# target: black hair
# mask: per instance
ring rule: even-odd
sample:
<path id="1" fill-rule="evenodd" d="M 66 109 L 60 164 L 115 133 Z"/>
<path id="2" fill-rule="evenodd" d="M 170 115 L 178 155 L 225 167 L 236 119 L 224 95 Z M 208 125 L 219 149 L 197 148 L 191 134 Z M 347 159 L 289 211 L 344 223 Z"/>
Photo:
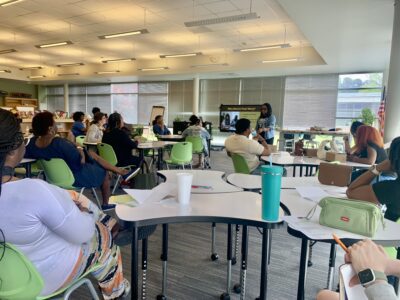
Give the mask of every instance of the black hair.
<path id="1" fill-rule="evenodd" d="M 250 120 L 245 118 L 241 118 L 236 122 L 235 129 L 236 127 L 235 133 L 237 134 L 241 134 L 245 132 L 246 130 L 250 128 L 250 124 L 251 124 Z"/>
<path id="2" fill-rule="evenodd" d="M 200 120 L 196 115 L 192 115 L 189 119 L 190 125 L 196 125 L 200 123 Z"/>
<path id="3" fill-rule="evenodd" d="M 50 112 L 46 111 L 37 114 L 33 117 L 32 122 L 32 130 L 34 135 L 37 136 L 43 136 L 47 134 L 50 127 L 54 126 L 54 121 L 53 114 Z"/>
<path id="4" fill-rule="evenodd" d="M 152 122 L 153 127 L 155 124 L 157 124 L 158 120 L 164 116 L 160 115 L 157 115 L 153 121 Z"/>
<path id="5" fill-rule="evenodd" d="M 264 116 L 262 112 L 260 114 L 260 118 L 269 117 L 272 115 L 272 107 L 269 103 L 265 103 L 260 106 L 266 106 L 267 108 L 267 112 L 265 116 Z"/>
<path id="6" fill-rule="evenodd" d="M 99 107 L 93 107 L 92 110 L 92 114 L 94 115 L 99 112 L 101 111 Z"/>
<path id="7" fill-rule="evenodd" d="M 105 115 L 105 114 L 99 111 L 100 112 L 96 112 L 94 115 L 94 117 L 92 123 L 92 124 L 96 124 L 102 120 L 102 119 Z"/>
<path id="8" fill-rule="evenodd" d="M 391 145 L 389 151 L 389 158 L 393 171 L 395 171 L 399 177 L 400 175 L 400 137 L 396 137 L 391 143 Z"/>
<path id="9" fill-rule="evenodd" d="M 80 121 L 81 117 L 85 115 L 82 111 L 78 111 L 72 114 L 74 115 L 72 117 L 74 121 Z"/>
<path id="10" fill-rule="evenodd" d="M 0 109 L 0 133 L 1 131 L 0 138 L 0 179 L 2 178 L 4 164 L 7 156 L 10 152 L 18 148 L 24 141 L 23 135 L 20 129 L 20 124 L 17 118 L 10 112 L 6 110 Z M 1 185 L 2 181 L 0 180 L 0 195 L 1 193 Z"/>
<path id="11" fill-rule="evenodd" d="M 122 123 L 122 115 L 116 112 L 111 114 L 110 115 L 108 119 L 108 125 L 107 129 L 111 131 L 112 130 L 115 128 L 120 128 L 120 127 Z"/>
<path id="12" fill-rule="evenodd" d="M 351 125 L 350 130 L 350 132 L 353 136 L 357 131 L 357 129 L 361 126 L 366 125 L 362 122 L 358 121 L 354 121 Z"/>

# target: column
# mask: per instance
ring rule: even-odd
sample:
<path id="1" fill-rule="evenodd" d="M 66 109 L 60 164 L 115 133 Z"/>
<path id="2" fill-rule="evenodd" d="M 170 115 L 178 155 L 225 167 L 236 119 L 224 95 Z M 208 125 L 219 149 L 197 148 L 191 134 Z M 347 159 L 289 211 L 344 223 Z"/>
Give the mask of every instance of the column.
<path id="1" fill-rule="evenodd" d="M 390 60 L 386 99 L 385 122 L 384 138 L 385 142 L 390 142 L 394 138 L 400 135 L 400 124 L 399 120 L 400 110 L 400 39 L 400 0 L 395 0 L 394 9 L 394 18 L 392 38 L 391 55 Z"/>
<path id="2" fill-rule="evenodd" d="M 199 77 L 195 77 L 194 79 L 193 77 L 193 100 L 192 104 L 193 108 L 193 113 L 194 115 L 198 115 L 199 109 Z"/>
<path id="3" fill-rule="evenodd" d="M 64 86 L 64 111 L 68 113 L 69 116 L 69 87 L 68 83 L 65 83 Z"/>

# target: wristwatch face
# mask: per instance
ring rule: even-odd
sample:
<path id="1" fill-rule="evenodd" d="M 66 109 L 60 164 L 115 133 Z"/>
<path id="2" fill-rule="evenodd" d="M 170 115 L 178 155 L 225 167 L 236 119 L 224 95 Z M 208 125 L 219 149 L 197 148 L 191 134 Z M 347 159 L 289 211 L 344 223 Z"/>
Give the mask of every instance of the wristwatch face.
<path id="1" fill-rule="evenodd" d="M 359 272 L 358 275 L 360 283 L 363 285 L 367 284 L 371 282 L 375 281 L 375 276 L 372 270 L 370 269 L 366 269 L 364 270 Z"/>

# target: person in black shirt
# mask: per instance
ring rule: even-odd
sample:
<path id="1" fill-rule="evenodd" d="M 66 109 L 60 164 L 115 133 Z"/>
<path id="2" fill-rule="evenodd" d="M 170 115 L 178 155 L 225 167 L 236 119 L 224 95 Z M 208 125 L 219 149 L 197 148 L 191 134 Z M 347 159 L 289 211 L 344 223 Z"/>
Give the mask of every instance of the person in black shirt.
<path id="1" fill-rule="evenodd" d="M 132 155 L 132 150 L 137 148 L 138 143 L 132 140 L 126 132 L 122 130 L 124 123 L 122 116 L 118 113 L 114 113 L 109 116 L 108 121 L 108 127 L 102 138 L 102 142 L 111 145 L 113 148 L 118 160 L 117 166 L 123 167 L 126 166 L 135 165 L 136 167 L 140 167 L 142 162 L 137 156 Z"/>
<path id="2" fill-rule="evenodd" d="M 385 218 L 396 222 L 400 217 L 400 180 L 399 176 L 400 172 L 400 137 L 396 137 L 391 144 L 389 154 L 389 159 L 384 161 L 377 165 L 373 165 L 368 171 L 364 173 L 351 183 L 347 191 L 348 198 L 353 199 L 362 200 L 378 204 L 385 204 L 387 207 Z M 371 185 L 372 181 L 383 172 L 394 172 L 397 177 L 395 180 L 390 180 L 378 182 Z"/>

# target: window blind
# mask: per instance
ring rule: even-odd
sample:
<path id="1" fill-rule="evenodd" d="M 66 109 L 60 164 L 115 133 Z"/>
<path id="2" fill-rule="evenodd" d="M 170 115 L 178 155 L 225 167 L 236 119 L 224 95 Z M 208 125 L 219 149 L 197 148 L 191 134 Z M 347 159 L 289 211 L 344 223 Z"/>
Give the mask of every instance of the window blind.
<path id="1" fill-rule="evenodd" d="M 174 81 L 170 82 L 169 86 L 168 95 L 168 115 L 169 125 L 172 126 L 172 122 L 177 118 L 184 120 L 188 119 L 192 113 L 193 109 L 193 80 L 186 80 L 184 81 Z"/>
<path id="2" fill-rule="evenodd" d="M 336 108 L 338 88 L 338 74 L 330 74 L 326 75 L 290 76 L 286 78 L 285 89 L 283 117 L 283 128 L 308 128 L 312 126 L 317 126 L 331 128 L 335 126 Z"/>
<path id="3" fill-rule="evenodd" d="M 168 124 L 168 83 L 139 83 L 138 106 L 138 124 L 149 124 L 153 120 L 150 120 L 151 112 L 153 106 L 165 106 L 164 119 L 165 123 Z"/>

